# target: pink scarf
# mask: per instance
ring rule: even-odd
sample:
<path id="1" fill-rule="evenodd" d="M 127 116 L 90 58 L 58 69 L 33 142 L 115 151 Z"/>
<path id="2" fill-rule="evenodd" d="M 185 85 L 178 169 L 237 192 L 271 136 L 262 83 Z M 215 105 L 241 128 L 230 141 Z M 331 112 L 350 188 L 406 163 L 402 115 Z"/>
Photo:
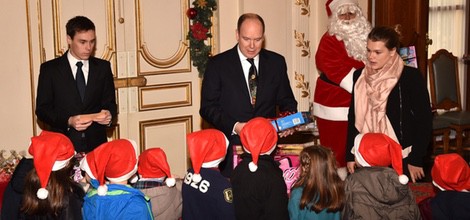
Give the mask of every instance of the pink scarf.
<path id="1" fill-rule="evenodd" d="M 355 125 L 360 133 L 382 133 L 386 134 L 391 138 L 398 142 L 396 135 L 386 114 L 386 108 L 389 94 L 396 85 L 404 67 L 403 62 L 398 54 L 394 54 L 396 55 L 390 59 L 379 72 L 375 73 L 373 69 L 367 64 L 355 85 L 355 112 L 356 120 Z"/>

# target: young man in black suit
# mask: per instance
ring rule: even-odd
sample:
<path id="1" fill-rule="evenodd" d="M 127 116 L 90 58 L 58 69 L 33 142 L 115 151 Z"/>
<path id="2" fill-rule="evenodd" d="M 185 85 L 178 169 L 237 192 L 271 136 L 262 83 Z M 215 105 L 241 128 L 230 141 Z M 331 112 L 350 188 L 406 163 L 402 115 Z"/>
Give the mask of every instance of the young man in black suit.
<path id="1" fill-rule="evenodd" d="M 253 118 L 258 117 L 272 118 L 276 117 L 276 108 L 281 112 L 297 112 L 297 104 L 290 86 L 285 59 L 282 55 L 262 48 L 263 44 L 265 27 L 263 19 L 258 14 L 248 13 L 240 16 L 237 25 L 236 38 L 238 43 L 235 47 L 213 57 L 207 65 L 202 85 L 200 114 L 205 120 L 224 133 L 229 138 L 230 142 L 226 158 L 219 166 L 224 176 L 230 177 L 233 166 L 232 146 L 240 144 L 239 134 L 246 122 Z M 281 137 L 294 133 L 292 129 L 280 133 Z M 252 89 L 250 79 L 255 79 L 256 87 Z M 254 67 L 255 71 L 254 77 L 249 73 Z"/>
<path id="2" fill-rule="evenodd" d="M 77 152 L 89 152 L 101 144 L 107 141 L 106 129 L 116 116 L 117 112 L 113 76 L 109 62 L 92 56 L 95 50 L 96 37 L 94 23 L 89 19 L 83 16 L 76 16 L 67 22 L 66 27 L 69 50 L 62 56 L 41 64 L 36 99 L 36 114 L 38 119 L 50 126 L 51 131 L 63 133 L 70 138 Z"/>

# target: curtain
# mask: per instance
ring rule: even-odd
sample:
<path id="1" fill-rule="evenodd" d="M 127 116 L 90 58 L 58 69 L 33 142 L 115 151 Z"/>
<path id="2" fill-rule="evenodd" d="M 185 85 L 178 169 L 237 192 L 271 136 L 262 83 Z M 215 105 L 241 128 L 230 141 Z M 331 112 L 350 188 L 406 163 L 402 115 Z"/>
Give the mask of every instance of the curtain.
<path id="1" fill-rule="evenodd" d="M 467 0 L 430 0 L 429 5 L 429 38 L 433 40 L 433 44 L 428 46 L 428 59 L 439 49 L 446 49 L 459 59 L 459 74 L 461 94 L 464 94 L 465 88 L 464 84 L 466 77 L 464 74 L 464 65 L 462 60 L 465 50 L 465 30 L 469 24 L 465 24 L 465 11 Z M 462 95 L 462 107 L 465 107 L 465 95 Z"/>

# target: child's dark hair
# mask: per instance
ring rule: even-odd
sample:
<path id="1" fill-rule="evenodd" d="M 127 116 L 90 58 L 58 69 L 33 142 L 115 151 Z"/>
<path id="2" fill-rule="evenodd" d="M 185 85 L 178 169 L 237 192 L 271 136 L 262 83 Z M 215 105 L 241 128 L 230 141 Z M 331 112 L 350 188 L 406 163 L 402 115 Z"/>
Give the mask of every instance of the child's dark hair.
<path id="1" fill-rule="evenodd" d="M 334 153 L 328 148 L 321 146 L 311 146 L 303 149 L 301 152 L 299 157 L 300 161 L 300 174 L 299 178 L 293 187 L 303 187 L 303 190 L 300 202 L 300 209 L 304 209 L 307 205 L 311 204 L 311 210 L 318 212 L 326 208 L 329 211 L 338 211 L 342 209 L 344 201 L 344 183 L 337 174 L 337 168 Z"/>
<path id="2" fill-rule="evenodd" d="M 83 16 L 76 16 L 68 21 L 66 25 L 66 30 L 68 37 L 69 35 L 72 40 L 77 32 L 92 30 L 94 31 L 95 30 L 95 26 L 93 22 L 88 18 Z"/>
<path id="3" fill-rule="evenodd" d="M 370 40 L 374 42 L 379 41 L 380 41 L 384 42 L 386 47 L 391 51 L 394 47 L 398 53 L 400 46 L 400 36 L 398 32 L 397 27 L 395 29 L 390 27 L 384 26 L 376 26 L 378 27 L 374 27 L 368 35 L 368 40 Z"/>
<path id="4" fill-rule="evenodd" d="M 76 159 L 73 157 L 67 166 L 59 170 L 51 172 L 48 184 L 47 184 L 46 188 L 49 192 L 48 198 L 44 200 L 37 198 L 36 193 L 41 186 L 36 170 L 35 168 L 29 172 L 25 179 L 25 186 L 21 212 L 25 213 L 28 215 L 44 215 L 51 214 L 51 216 L 58 217 L 63 209 L 67 207 L 69 201 L 66 195 L 72 192 L 73 179 L 71 179 L 72 170 Z"/>

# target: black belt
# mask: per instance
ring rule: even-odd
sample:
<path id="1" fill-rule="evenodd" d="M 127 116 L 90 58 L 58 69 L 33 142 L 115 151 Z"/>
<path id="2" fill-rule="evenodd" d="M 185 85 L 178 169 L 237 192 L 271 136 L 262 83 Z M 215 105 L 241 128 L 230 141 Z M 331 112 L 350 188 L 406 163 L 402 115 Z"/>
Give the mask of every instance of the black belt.
<path id="1" fill-rule="evenodd" d="M 319 78 L 324 81 L 330 84 L 337 86 L 338 86 L 340 85 L 332 81 L 327 78 L 326 74 L 320 72 L 320 74 Z"/>

